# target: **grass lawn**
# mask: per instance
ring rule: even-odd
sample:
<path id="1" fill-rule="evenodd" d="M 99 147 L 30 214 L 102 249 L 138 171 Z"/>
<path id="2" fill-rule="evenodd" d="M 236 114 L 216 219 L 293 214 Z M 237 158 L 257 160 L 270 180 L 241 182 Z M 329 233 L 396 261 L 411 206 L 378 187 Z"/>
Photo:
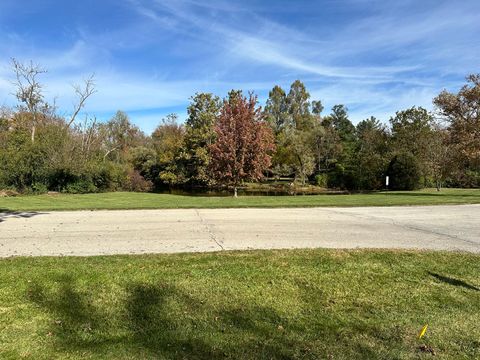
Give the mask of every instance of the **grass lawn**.
<path id="1" fill-rule="evenodd" d="M 392 251 L 289 250 L 195 254 L 74 258 L 12 258 L 0 260 L 0 359 L 30 358 L 35 359 L 292 359 L 394 359 L 431 358 L 433 350 L 439 359 L 480 359 L 480 257 L 474 254 Z M 417 335 L 424 324 L 429 325 L 426 335 L 420 340 Z"/>
<path id="2" fill-rule="evenodd" d="M 178 195 L 143 193 L 131 193 L 123 192 L 77 195 L 70 195 L 64 194 L 10 197 L 0 198 L 0 211 L 23 211 L 101 209 L 156 209 L 179 208 L 212 208 L 267 207 L 302 207 L 325 206 L 378 206 L 411 205 L 469 204 L 480 203 L 480 189 L 445 189 L 440 192 L 432 189 L 418 191 L 404 192 L 380 192 L 365 194 L 339 195 L 273 196 L 243 196 L 236 199 L 229 197 L 184 196 Z"/>

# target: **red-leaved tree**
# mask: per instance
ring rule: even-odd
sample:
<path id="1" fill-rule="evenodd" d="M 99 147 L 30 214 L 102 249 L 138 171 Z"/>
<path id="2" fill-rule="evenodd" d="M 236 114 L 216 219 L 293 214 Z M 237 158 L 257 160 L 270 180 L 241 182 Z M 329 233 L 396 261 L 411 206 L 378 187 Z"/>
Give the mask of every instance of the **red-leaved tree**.
<path id="1" fill-rule="evenodd" d="M 242 181 L 259 180 L 263 178 L 263 173 L 271 164 L 271 154 L 274 150 L 274 139 L 272 131 L 263 118 L 261 107 L 257 107 L 257 97 L 252 94 L 247 98 L 239 91 L 232 90 L 224 101 L 215 125 L 216 140 L 209 148 L 211 156 L 210 168 L 212 177 L 221 184 L 234 186 L 235 196 L 237 192 L 237 187 Z"/>

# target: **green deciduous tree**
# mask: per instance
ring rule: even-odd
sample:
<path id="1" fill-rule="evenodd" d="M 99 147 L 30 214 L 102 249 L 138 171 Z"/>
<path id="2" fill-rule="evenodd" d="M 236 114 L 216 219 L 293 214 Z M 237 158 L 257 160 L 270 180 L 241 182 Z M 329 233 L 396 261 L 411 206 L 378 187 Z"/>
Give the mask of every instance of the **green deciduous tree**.
<path id="1" fill-rule="evenodd" d="M 323 113 L 324 107 L 321 101 L 319 100 L 315 100 L 313 101 L 312 102 L 312 113 L 317 116 L 321 116 L 322 111 Z"/>
<path id="2" fill-rule="evenodd" d="M 294 130 L 291 137 L 292 143 L 290 148 L 292 152 L 293 158 L 293 166 L 295 173 L 296 180 L 300 181 L 302 185 L 305 185 L 307 181 L 309 176 L 312 175 L 315 169 L 315 155 L 313 151 L 312 140 L 313 142 L 313 132 Z"/>
<path id="3" fill-rule="evenodd" d="M 432 115 L 425 109 L 421 107 L 413 107 L 406 110 L 396 112 L 396 115 L 390 119 L 392 138 L 392 150 L 397 153 L 404 152 L 409 152 L 416 158 L 425 186 L 431 174 L 430 170 L 431 150 L 434 132 L 434 120 Z"/>
<path id="4" fill-rule="evenodd" d="M 266 119 L 272 128 L 275 135 L 278 135 L 288 124 L 290 114 L 288 113 L 287 97 L 285 92 L 280 86 L 276 85 L 269 93 L 269 97 L 267 100 L 265 108 Z"/>
<path id="5" fill-rule="evenodd" d="M 273 157 L 273 165 L 272 170 L 276 176 L 295 174 L 295 179 L 300 181 L 304 184 L 309 176 L 314 172 L 316 160 L 316 153 L 315 143 L 318 136 L 322 131 L 319 121 L 323 106 L 320 101 L 313 101 L 314 113 L 310 113 L 310 95 L 301 81 L 297 80 L 291 84 L 288 95 L 277 85 L 270 91 L 266 109 L 267 118 L 273 129 L 275 134 L 276 152 Z"/>
<path id="6" fill-rule="evenodd" d="M 338 188 L 350 188 L 354 187 L 353 172 L 354 174 L 354 152 L 356 144 L 356 137 L 355 128 L 348 117 L 348 109 L 343 105 L 335 105 L 332 109 L 332 113 L 321 119 L 321 124 L 324 129 L 324 136 L 317 141 L 319 149 L 319 155 L 323 154 L 318 160 L 319 171 L 321 168 L 329 173 L 329 185 Z"/>
<path id="7" fill-rule="evenodd" d="M 117 111 L 115 115 L 106 124 L 102 126 L 102 130 L 104 138 L 104 157 L 122 164 L 128 160 L 129 150 L 134 147 L 142 143 L 144 135 L 139 128 L 131 123 L 130 119 L 126 113 L 122 111 Z"/>
<path id="8" fill-rule="evenodd" d="M 178 161 L 184 142 L 185 130 L 184 126 L 178 123 L 178 116 L 175 114 L 169 114 L 155 130 L 152 134 L 152 142 L 157 154 L 157 158 L 159 169 L 159 178 L 162 183 L 170 185 L 180 184 L 184 182 L 183 174 L 178 169 Z"/>
<path id="9" fill-rule="evenodd" d="M 388 140 L 388 133 L 385 125 L 375 118 L 371 117 L 358 123 L 356 127 L 356 133 L 357 141 L 352 161 L 354 170 L 355 186 L 358 189 L 381 189 L 384 185 L 384 177 L 389 159 Z"/>
<path id="10" fill-rule="evenodd" d="M 214 142 L 215 138 L 214 124 L 219 114 L 220 106 L 220 102 L 219 98 L 209 93 L 198 93 L 191 98 L 191 102 L 187 109 L 188 115 L 185 126 L 185 133 L 184 144 L 180 158 L 180 163 L 184 173 L 185 179 L 190 185 L 208 185 L 211 179 L 208 169 L 210 158 L 208 147 Z"/>
<path id="11" fill-rule="evenodd" d="M 304 84 L 299 80 L 295 80 L 292 84 L 289 92 L 286 99 L 288 110 L 290 117 L 289 123 L 296 129 L 299 130 L 309 129 L 308 128 L 311 123 L 310 102 L 309 103 L 310 96 Z"/>

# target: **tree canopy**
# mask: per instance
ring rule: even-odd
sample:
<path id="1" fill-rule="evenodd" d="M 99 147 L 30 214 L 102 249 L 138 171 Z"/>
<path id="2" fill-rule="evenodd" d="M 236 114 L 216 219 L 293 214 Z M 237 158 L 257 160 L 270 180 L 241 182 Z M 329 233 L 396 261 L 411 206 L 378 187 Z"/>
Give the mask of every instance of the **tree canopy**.
<path id="1" fill-rule="evenodd" d="M 275 181 L 353 190 L 385 189 L 385 176 L 389 174 L 392 187 L 405 189 L 428 186 L 480 187 L 480 75 L 469 75 L 465 85 L 456 93 L 442 91 L 433 101 L 435 112 L 415 106 L 397 111 L 387 122 L 371 117 L 354 124 L 345 104 L 336 104 L 327 112 L 321 100 L 312 99 L 305 84 L 296 79 L 287 91 L 276 84 L 269 93 L 263 110 L 259 105 L 256 94 L 250 93 L 246 96 L 241 90 L 231 90 L 224 99 L 210 93 L 196 93 L 190 100 L 185 121 L 176 114 L 166 115 L 150 135 L 143 133 L 126 112 L 118 111 L 108 120 L 100 121 L 96 117 L 83 114 L 81 110 L 96 91 L 93 77 L 88 78 L 81 86 L 74 86 L 73 92 L 77 99 L 69 115 L 60 114 L 54 104 L 49 104 L 45 97 L 46 92 L 41 81 L 44 69 L 32 63 L 23 64 L 13 60 L 13 91 L 19 103 L 14 107 L 0 107 L 0 190 L 6 188 L 26 192 L 58 191 L 76 193 L 119 190 L 144 191 L 176 186 L 201 187 L 238 186 L 247 181 L 261 181 L 266 177 Z"/>
<path id="2" fill-rule="evenodd" d="M 216 141 L 209 148 L 212 156 L 211 169 L 213 177 L 221 183 L 237 187 L 241 181 L 257 181 L 263 179 L 264 171 L 268 169 L 271 163 L 271 158 L 270 154 L 274 149 L 273 135 L 271 130 L 267 125 L 260 107 L 257 107 L 257 98 L 252 93 L 247 97 L 243 95 L 241 91 L 230 91 L 228 98 L 224 100 L 215 127 Z"/>

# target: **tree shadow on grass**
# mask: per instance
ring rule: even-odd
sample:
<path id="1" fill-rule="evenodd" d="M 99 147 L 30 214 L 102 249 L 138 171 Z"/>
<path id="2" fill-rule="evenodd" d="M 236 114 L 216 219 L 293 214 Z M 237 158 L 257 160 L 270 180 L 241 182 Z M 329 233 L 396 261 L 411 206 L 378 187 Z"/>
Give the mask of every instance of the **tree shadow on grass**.
<path id="1" fill-rule="evenodd" d="M 195 311 L 198 305 L 193 299 L 170 285 L 135 284 L 128 287 L 127 291 L 128 295 L 125 306 L 125 314 L 126 322 L 133 346 L 145 350 L 152 355 L 161 355 L 173 359 L 193 358 L 198 359 L 212 359 L 223 358 L 222 353 L 203 340 L 199 336 L 195 336 L 195 330 L 194 323 L 182 316 L 175 318 L 170 313 L 167 303 L 173 301 L 182 308 Z"/>
<path id="2" fill-rule="evenodd" d="M 54 294 L 37 284 L 33 282 L 27 290 L 27 298 L 50 313 L 54 319 L 51 328 L 51 332 L 63 345 L 70 346 L 74 346 L 80 343 L 88 343 L 89 335 L 103 326 L 105 317 L 89 300 L 86 294 L 75 289 L 72 277 L 68 275 L 62 275 L 54 280 L 58 285 L 58 289 Z"/>
<path id="3" fill-rule="evenodd" d="M 303 304 L 309 311 L 308 320 L 286 316 L 267 306 L 260 306 L 256 302 L 214 307 L 195 297 L 185 290 L 164 282 L 153 283 L 134 282 L 121 289 L 115 297 L 107 297 L 108 305 L 98 301 L 99 294 L 88 288 L 80 289 L 70 275 L 61 275 L 48 284 L 41 286 L 32 282 L 27 291 L 27 298 L 48 314 L 51 321 L 47 330 L 55 344 L 55 349 L 65 354 L 85 353 L 95 357 L 108 358 L 122 353 L 137 358 L 199 359 L 243 358 L 248 359 L 314 359 L 329 357 L 329 347 L 333 344 L 340 349 L 340 353 L 362 354 L 364 358 L 377 358 L 378 354 L 366 343 L 342 335 L 346 323 L 335 313 L 327 310 L 321 302 Z M 378 330 L 366 324 L 360 324 L 350 330 L 369 336 Z M 388 339 L 391 346 L 394 339 Z M 308 298 L 316 294 L 306 294 Z"/>
<path id="4" fill-rule="evenodd" d="M 280 316 L 268 308 L 233 309 L 216 311 L 207 322 L 196 317 L 197 312 L 206 312 L 201 302 L 172 285 L 163 283 L 155 284 L 132 283 L 125 288 L 125 298 L 121 303 L 121 307 L 114 309 L 115 314 L 111 314 L 99 309 L 93 302 L 92 294 L 77 290 L 73 279 L 66 274 L 55 279 L 54 289 L 41 286 L 35 283 L 30 284 L 27 293 L 28 300 L 39 306 L 53 318 L 48 330 L 58 349 L 67 353 L 80 351 L 106 357 L 117 348 L 126 349 L 142 358 L 195 359 L 223 359 L 229 356 L 235 358 L 254 352 L 258 353 L 258 348 L 263 346 L 263 352 L 273 359 L 291 358 L 287 355 L 299 343 L 272 341 L 272 334 L 263 328 L 270 327 L 271 332 L 277 331 L 277 325 L 280 321 Z M 218 342 L 214 334 L 235 340 L 239 333 L 249 334 L 246 339 L 238 338 L 237 344 L 233 341 Z M 260 325 L 255 324 L 259 319 L 263 321 Z"/>
<path id="5" fill-rule="evenodd" d="M 476 287 L 461 280 L 445 276 L 435 273 L 428 271 L 428 274 L 433 277 L 442 282 L 455 286 L 463 287 L 467 289 L 476 291 L 480 291 L 480 288 Z"/>
<path id="6" fill-rule="evenodd" d="M 31 218 L 38 215 L 44 214 L 45 213 L 37 212 L 29 212 L 15 211 L 11 211 L 7 209 L 4 209 L 0 208 L 0 223 L 5 221 L 10 218 Z"/>

